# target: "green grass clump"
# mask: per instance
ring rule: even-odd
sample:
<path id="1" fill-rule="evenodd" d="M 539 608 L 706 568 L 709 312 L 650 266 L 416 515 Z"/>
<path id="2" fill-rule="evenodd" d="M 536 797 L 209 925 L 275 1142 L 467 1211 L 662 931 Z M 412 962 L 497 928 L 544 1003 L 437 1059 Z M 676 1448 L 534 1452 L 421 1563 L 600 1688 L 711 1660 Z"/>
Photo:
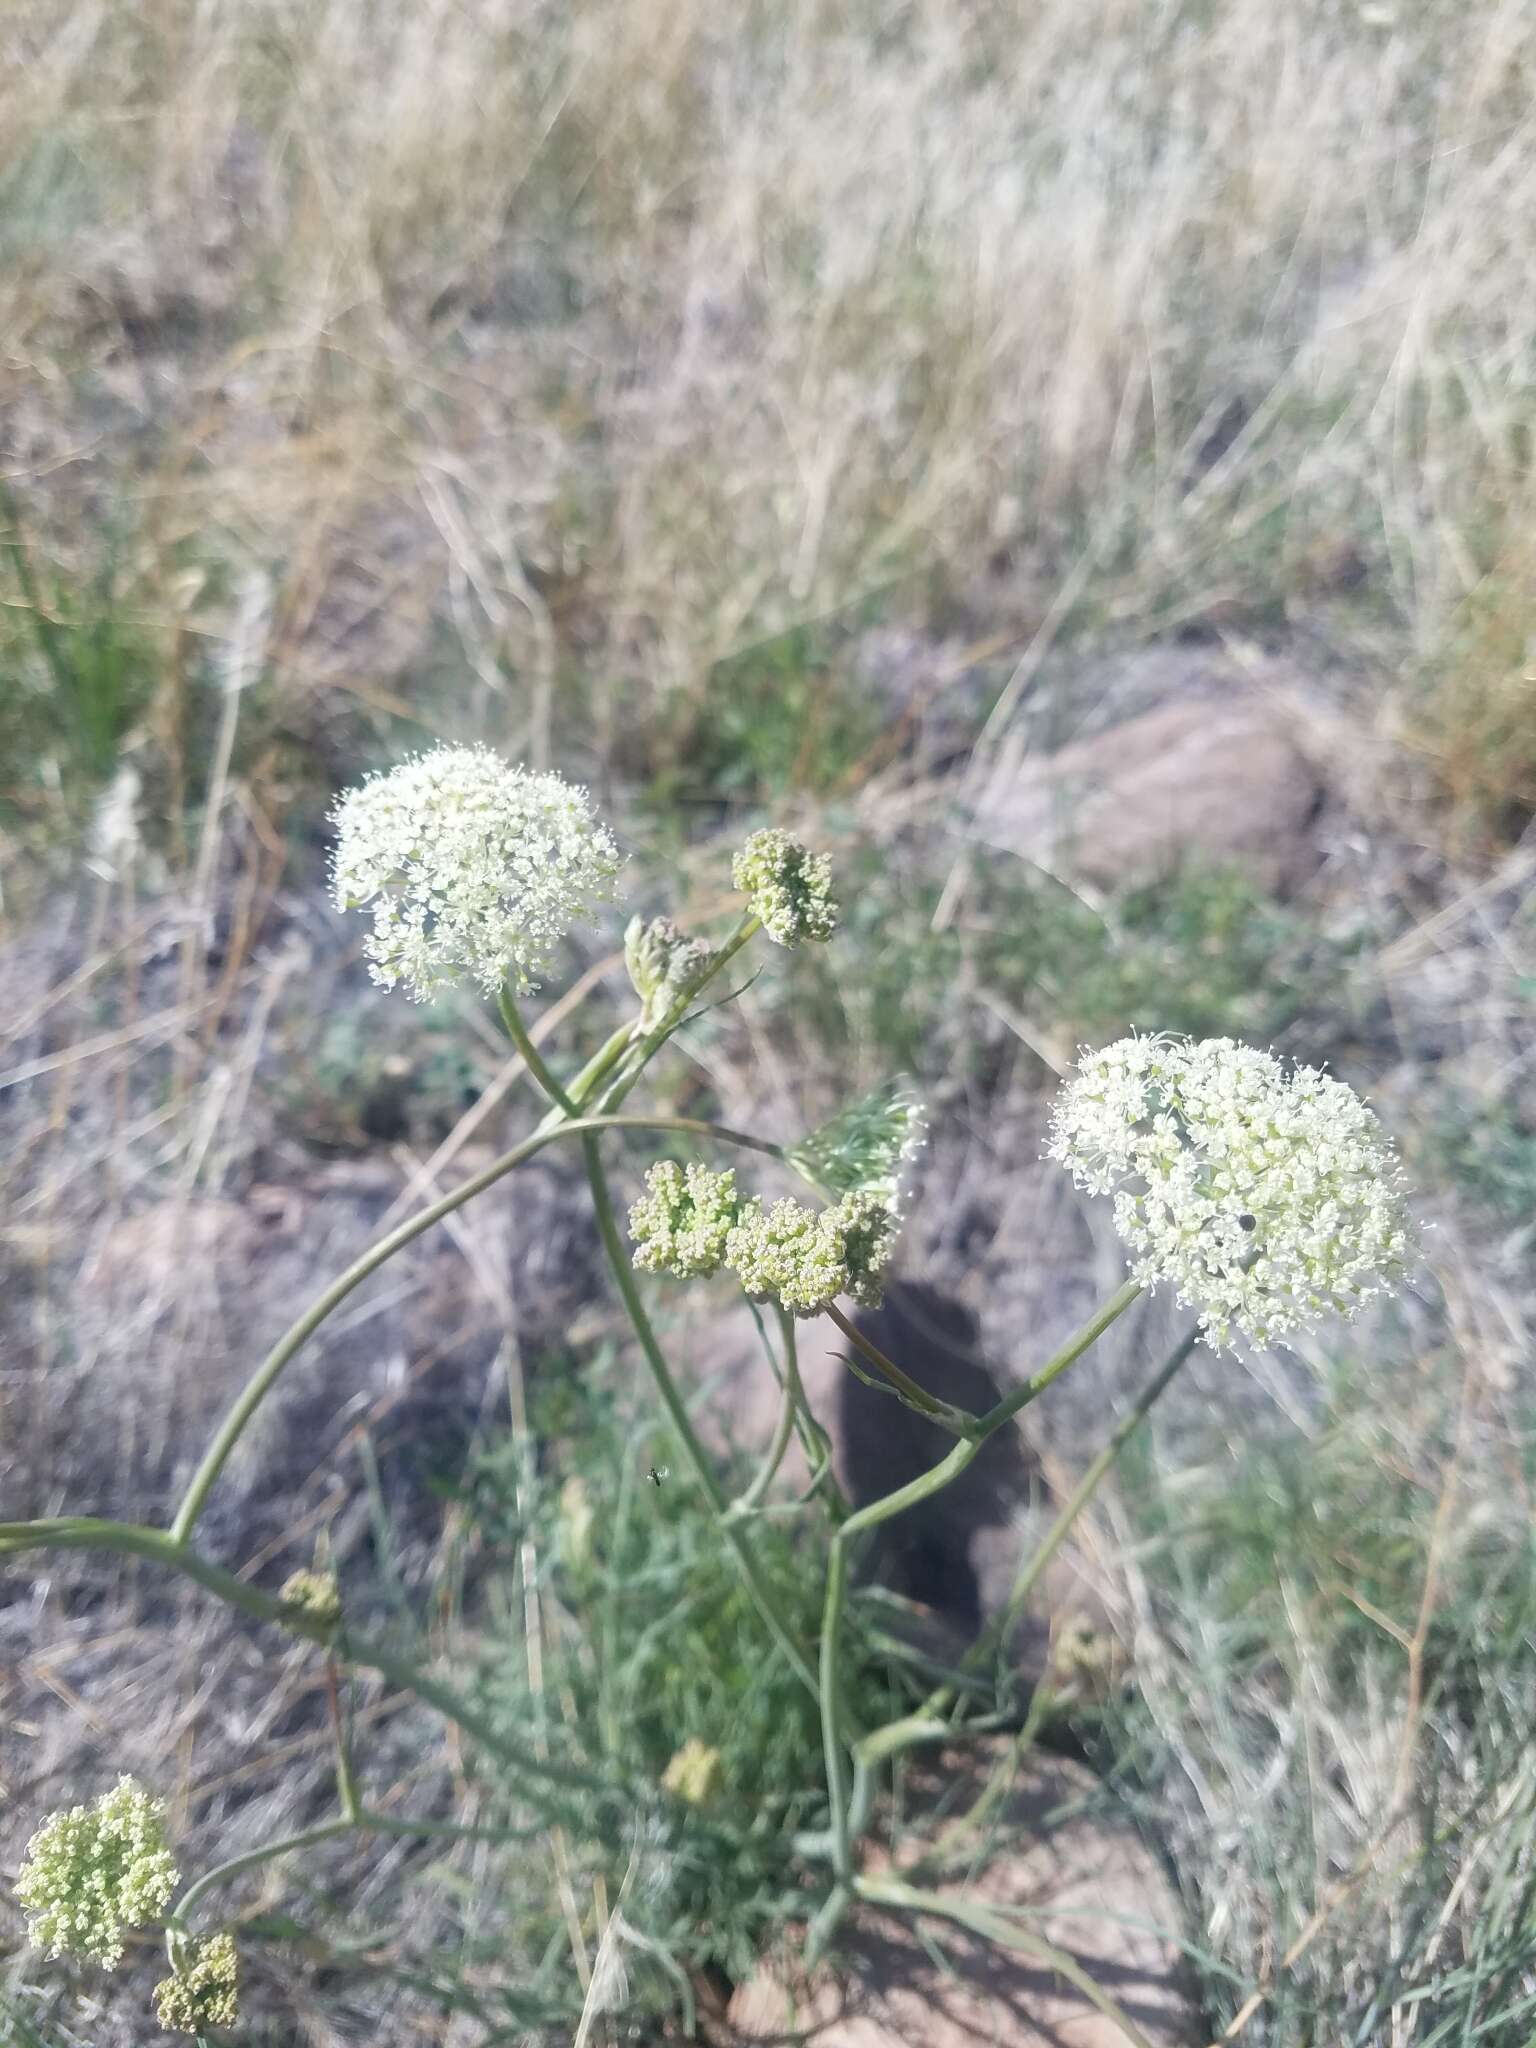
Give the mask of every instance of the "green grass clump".
<path id="1" fill-rule="evenodd" d="M 1475 1201 L 1514 1226 L 1536 1215 L 1536 1131 L 1528 1127 L 1513 1104 L 1506 1101 L 1478 1103 L 1458 1094 L 1445 1102 L 1423 1145 L 1431 1164 L 1458 1182 Z"/>
<path id="2" fill-rule="evenodd" d="M 512 1439 L 483 1455 L 466 1489 L 471 1528 L 491 1563 L 480 1686 L 486 1710 L 522 1738 L 542 1727 L 552 1749 L 616 1786 L 679 1786 L 656 1818 L 626 1828 L 569 1813 L 557 1870 L 548 1839 L 504 1865 L 493 1927 L 497 1967 L 567 2025 L 584 2005 L 559 1894 L 564 1885 L 596 1951 L 595 1898 L 621 1908 L 626 1933 L 608 1964 L 625 1982 L 625 2023 L 678 2010 L 684 1980 L 745 1978 L 788 1921 L 805 1916 L 810 1862 L 796 1842 L 827 1827 L 818 1707 L 774 1647 L 733 1556 L 660 1432 L 639 1423 L 612 1386 L 562 1373 L 534 1402 L 540 1440 L 553 1446 L 535 1474 Z M 820 1626 L 821 1578 L 792 1518 L 768 1517 L 757 1523 L 758 1558 L 793 1629 L 810 1642 Z M 893 1682 L 883 1661 L 869 1650 L 853 1661 L 849 1711 L 872 1725 L 897 1711 Z"/>
<path id="3" fill-rule="evenodd" d="M 1198 1469 L 1171 1473 L 1143 1443 L 1125 1470 L 1151 1629 L 1138 1663 L 1139 1688 L 1115 1702 L 1110 1753 L 1120 1779 L 1163 1829 L 1190 1910 L 1192 1957 L 1213 2034 L 1232 2022 L 1256 1987 L 1266 1992 L 1242 2038 L 1272 2048 L 1401 2040 L 1425 2048 L 1472 2041 L 1527 2048 L 1536 2007 L 1536 1785 L 1528 1736 L 1536 1706 L 1536 1548 L 1526 1516 L 1491 1504 L 1481 1453 L 1455 1441 L 1456 1423 L 1428 1370 L 1389 1394 L 1362 1376 L 1339 1375 L 1317 1427 L 1242 1445 Z M 1534 1468 L 1529 1430 L 1503 1479 L 1506 1499 L 1527 1495 Z"/>

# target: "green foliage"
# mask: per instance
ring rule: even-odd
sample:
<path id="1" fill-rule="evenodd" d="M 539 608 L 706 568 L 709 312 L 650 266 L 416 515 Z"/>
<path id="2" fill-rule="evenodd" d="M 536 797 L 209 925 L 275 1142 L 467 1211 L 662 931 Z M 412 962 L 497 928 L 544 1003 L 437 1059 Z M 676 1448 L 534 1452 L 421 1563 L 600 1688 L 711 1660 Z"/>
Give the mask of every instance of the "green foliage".
<path id="1" fill-rule="evenodd" d="M 889 850 L 863 847 L 841 857 L 838 869 L 844 902 L 843 945 L 834 959 L 798 962 L 784 999 L 831 1048 L 869 1047 L 872 1061 L 928 1073 L 976 1053 L 956 1039 L 962 1016 L 955 988 L 969 986 L 1021 1014 L 1063 1055 L 1082 1040 L 1102 1042 L 1134 1029 L 1265 1039 L 1276 1034 L 1323 999 L 1337 1011 L 1340 973 L 1354 952 L 1353 942 L 1323 936 L 1301 912 L 1267 897 L 1240 868 L 1190 866 L 1167 880 L 1136 886 L 1095 907 L 1057 882 L 1003 857 L 979 863 L 961 915 L 943 930 L 932 929 L 940 883 L 904 873 Z"/>
<path id="2" fill-rule="evenodd" d="M 844 784 L 879 744 L 883 720 L 880 704 L 852 680 L 824 635 L 804 627 L 778 635 L 750 651 L 715 665 L 696 692 L 684 694 L 650 721 L 648 805 L 671 824 L 678 805 L 690 810 L 701 803 L 765 804 L 791 793 L 826 794 Z"/>
<path id="3" fill-rule="evenodd" d="M 532 1403 L 546 1458 L 534 1476 L 511 1439 L 484 1453 L 466 1489 L 471 1527 L 490 1564 L 481 1687 L 486 1711 L 521 1738 L 543 1725 L 553 1750 L 619 1786 L 706 1788 L 703 1799 L 663 1798 L 662 1818 L 622 1830 L 579 1813 L 566 1816 L 566 1875 L 585 1916 L 598 1884 L 640 1938 L 625 1946 L 626 2023 L 678 2007 L 678 1970 L 744 1977 L 789 1918 L 803 1916 L 815 1867 L 796 1849 L 795 1836 L 823 1831 L 828 1822 L 818 1706 L 775 1649 L 728 1545 L 661 1436 L 608 1383 L 558 1364 Z M 581 2009 L 553 1863 L 531 1844 L 502 1867 L 493 1946 L 499 1970 L 571 2017 Z M 811 1642 L 821 1621 L 819 1554 L 788 1517 L 756 1522 L 757 1557 L 794 1630 Z M 850 1711 L 871 1725 L 898 1710 L 888 1667 L 856 1636 L 848 1663 Z M 527 1632 L 529 1584 L 537 1588 L 540 1637 L 535 1654 Z"/>
<path id="4" fill-rule="evenodd" d="M 1324 1890 L 1349 1877 L 1297 1962 L 1278 1972 L 1245 2037 L 1274 2048 L 1325 2042 L 1367 2048 L 1393 2037 L 1440 2048 L 1467 2041 L 1528 2048 L 1536 1954 L 1536 1783 L 1530 1771 L 1529 1730 L 1536 1711 L 1536 1548 L 1524 1516 L 1491 1507 L 1475 1453 L 1458 1474 L 1451 1421 L 1429 1372 L 1393 1392 L 1341 1372 L 1317 1427 L 1243 1445 L 1200 1470 L 1172 1473 L 1145 1442 L 1123 1467 L 1160 1653 L 1141 1662 L 1142 1686 L 1112 1703 L 1112 1754 L 1123 1785 L 1159 1818 L 1206 1946 L 1193 1954 L 1214 2034 L 1243 2006 L 1256 1954 L 1282 1955 L 1311 1920 Z M 1513 1484 L 1529 1489 L 1536 1443 L 1525 1438 Z"/>
<path id="5" fill-rule="evenodd" d="M 113 771 L 122 740 L 150 702 L 156 678 L 155 653 L 149 637 L 121 601 L 114 557 L 109 549 L 90 577 L 73 587 L 39 563 L 23 531 L 12 495 L 0 484 L 0 589 L 9 602 L 0 614 L 0 753 L 8 766 L 0 790 L 0 809 L 23 819 L 61 796 L 77 823 L 88 800 Z"/>
<path id="6" fill-rule="evenodd" d="M 1514 1226 L 1536 1215 L 1536 1129 L 1531 1129 L 1512 1103 L 1501 1101 L 1478 1103 L 1458 1094 L 1443 1102 L 1438 1117 L 1423 1141 L 1429 1160 L 1456 1179 L 1474 1200 Z"/>

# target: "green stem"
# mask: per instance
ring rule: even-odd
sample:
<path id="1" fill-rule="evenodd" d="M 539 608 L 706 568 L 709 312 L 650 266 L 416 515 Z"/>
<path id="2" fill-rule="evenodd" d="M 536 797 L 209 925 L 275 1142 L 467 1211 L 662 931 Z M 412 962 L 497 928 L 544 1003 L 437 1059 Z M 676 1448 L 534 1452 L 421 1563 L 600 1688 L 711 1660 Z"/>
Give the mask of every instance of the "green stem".
<path id="1" fill-rule="evenodd" d="M 787 1451 L 790 1439 L 794 1432 L 796 1405 L 794 1382 L 786 1375 L 783 1382 L 780 1409 L 774 1434 L 759 1470 L 750 1484 L 730 1505 L 728 1512 L 733 1518 L 751 1515 L 762 1503 Z"/>
<path id="2" fill-rule="evenodd" d="M 974 1671 L 999 1642 L 1006 1640 L 1044 1571 L 1124 1447 L 1190 1355 L 1198 1342 L 1199 1330 L 1193 1327 L 1171 1352 L 1082 1475 L 1043 1540 L 1018 1573 L 1007 1602 L 960 1659 L 958 1669 L 962 1675 Z M 950 1683 L 936 1689 L 913 1714 L 870 1733 L 859 1749 L 872 1758 L 888 1755 L 911 1744 L 931 1739 L 935 1725 L 954 1733 L 950 1724 L 933 1719 L 949 1711 L 960 1688 Z"/>
<path id="3" fill-rule="evenodd" d="M 229 1409 L 190 1483 L 169 1532 L 174 1540 L 184 1542 L 194 1529 L 212 1489 L 245 1428 L 284 1368 L 307 1340 L 351 1292 L 401 1248 L 558 1139 L 609 1128 L 686 1132 L 779 1157 L 782 1147 L 701 1119 L 603 1116 L 558 1121 L 541 1128 L 445 1196 L 408 1219 L 362 1254 L 278 1340 Z"/>
<path id="4" fill-rule="evenodd" d="M 711 955 L 655 1027 L 636 1042 L 632 1055 L 623 1065 L 617 1078 L 602 1098 L 600 1106 L 604 1113 L 614 1113 L 632 1089 L 651 1060 L 682 1023 L 691 1003 L 760 929 L 760 921 L 754 913 L 746 913 L 722 945 Z"/>
<path id="5" fill-rule="evenodd" d="M 1005 1640 L 1022 1613 L 1041 1576 L 1125 1446 L 1195 1348 L 1201 1334 L 1196 1326 L 1176 1345 L 1085 1470 L 1038 1548 L 1018 1573 L 1004 1608 L 995 1616 L 962 1661 L 962 1669 L 982 1660 L 994 1645 Z"/>
<path id="6" fill-rule="evenodd" d="M 723 1532 L 736 1552 L 750 1590 L 766 1622 L 795 1671 L 814 1696 L 818 1690 L 818 1678 L 785 1618 L 740 1523 L 731 1519 L 726 1499 L 687 1413 L 687 1409 L 644 1308 L 629 1259 L 619 1233 L 596 1138 L 591 1119 L 582 1138 L 582 1148 L 597 1222 L 605 1253 L 659 1395 L 676 1432 L 690 1470 L 718 1518 Z"/>
<path id="7" fill-rule="evenodd" d="M 541 1760 L 515 1743 L 451 1687 L 420 1669 L 413 1661 L 366 1637 L 336 1628 L 242 1580 L 159 1529 L 94 1518 L 79 1517 L 0 1525 L 0 1556 L 36 1549 L 90 1549 L 137 1557 L 182 1573 L 255 1621 L 274 1623 L 333 1650 L 344 1662 L 375 1670 L 389 1681 L 436 1708 L 511 1767 L 570 1791 L 613 1798 L 630 1797 L 587 1771 Z"/>
<path id="8" fill-rule="evenodd" d="M 852 1519 L 834 1533 L 830 1549 L 820 1648 L 818 1692 L 831 1823 L 833 1870 L 838 1887 L 850 1887 L 853 1875 L 851 1832 L 845 1785 L 843 1736 L 840 1725 L 839 1640 L 847 1586 L 848 1558 L 844 1538 Z"/>
<path id="9" fill-rule="evenodd" d="M 1141 1292 L 1139 1285 L 1127 1281 L 1033 1377 L 981 1418 L 939 1463 L 889 1495 L 855 1512 L 834 1532 L 830 1552 L 821 1644 L 821 1673 L 836 1668 L 847 1566 L 846 1548 L 860 1533 L 896 1516 L 945 1488 L 971 1464 L 987 1439 L 1021 1411 L 1092 1345 Z M 834 1832 L 847 1828 L 838 1793 L 841 1774 L 842 1736 L 839 1724 L 840 1702 L 835 1688 L 823 1684 L 819 1690 Z M 866 1734 L 855 1752 L 867 1761 L 892 1750 L 890 1727 Z M 904 1719 L 905 1726 L 923 1731 L 912 1739 L 928 1739 L 928 1708 Z"/>
<path id="10" fill-rule="evenodd" d="M 527 1030 L 509 987 L 504 982 L 498 990 L 498 1003 L 501 1017 L 509 1038 L 522 1059 L 530 1075 L 545 1095 L 550 1098 L 568 1118 L 577 1115 L 576 1105 L 548 1066 Z"/>
<path id="11" fill-rule="evenodd" d="M 982 1417 L 977 1424 L 978 1441 L 983 1440 L 1016 1416 L 1086 1351 L 1132 1304 L 1142 1292 L 1141 1283 L 1128 1279 L 1035 1375 Z"/>
<path id="12" fill-rule="evenodd" d="M 214 1867 L 194 1881 L 176 1903 L 170 1925 L 183 1927 L 192 1910 L 206 1893 L 243 1873 L 295 1851 L 311 1847 L 354 1829 L 361 1823 L 347 1816 L 341 1816 L 255 1848 Z"/>
<path id="13" fill-rule="evenodd" d="M 905 1404 L 921 1413 L 952 1434 L 961 1437 L 971 1436 L 981 1418 L 931 1395 L 891 1360 L 833 1302 L 824 1312 L 845 1336 L 878 1370 Z"/>

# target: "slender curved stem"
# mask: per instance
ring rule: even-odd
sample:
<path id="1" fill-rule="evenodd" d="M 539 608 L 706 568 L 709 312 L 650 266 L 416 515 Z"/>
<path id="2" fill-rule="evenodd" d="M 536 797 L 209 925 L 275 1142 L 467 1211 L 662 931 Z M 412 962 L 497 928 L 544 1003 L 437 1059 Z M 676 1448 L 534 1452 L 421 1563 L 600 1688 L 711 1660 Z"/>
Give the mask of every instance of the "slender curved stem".
<path id="1" fill-rule="evenodd" d="M 1020 1412 L 1082 1355 L 1142 1291 L 1137 1283 L 1127 1282 L 1027 1381 L 979 1419 L 944 1458 L 901 1488 L 853 1513 L 834 1533 L 830 1550 L 821 1644 L 821 1674 L 836 1669 L 847 1571 L 847 1549 L 855 1537 L 943 1490 L 971 1464 L 988 1438 Z M 819 1691 L 835 1840 L 848 1824 L 839 1793 L 844 1738 L 839 1724 L 840 1701 L 836 1688 L 823 1682 Z M 867 1733 L 853 1752 L 867 1762 L 906 1744 L 892 1741 L 893 1728 L 905 1726 L 914 1740 L 928 1740 L 931 1703 L 900 1723 Z"/>
<path id="2" fill-rule="evenodd" d="M 1199 1328 L 1192 1328 L 1170 1353 L 1083 1474 L 1039 1546 L 1019 1570 L 1007 1601 L 960 1659 L 958 1670 L 963 1675 L 973 1672 L 1015 1625 L 1040 1577 L 1124 1447 L 1190 1355 L 1199 1339 Z M 858 1750 L 872 1759 L 933 1738 L 936 1726 L 952 1734 L 952 1724 L 934 1718 L 948 1712 L 960 1691 L 954 1683 L 937 1687 L 915 1712 L 868 1734 Z"/>
<path id="3" fill-rule="evenodd" d="M 632 1089 L 651 1060 L 682 1023 L 691 1004 L 704 988 L 755 935 L 760 928 L 760 919 L 750 911 L 744 915 L 722 945 L 709 957 L 656 1026 L 636 1042 L 632 1056 L 624 1062 L 617 1077 L 602 1098 L 600 1106 L 604 1113 L 614 1112 Z"/>
<path id="4" fill-rule="evenodd" d="M 787 1451 L 790 1439 L 794 1432 L 796 1409 L 794 1384 L 786 1375 L 781 1396 L 780 1411 L 771 1441 L 758 1471 L 746 1489 L 731 1502 L 727 1511 L 733 1517 L 743 1517 L 754 1513 L 762 1503 Z"/>
<path id="5" fill-rule="evenodd" d="M 1127 1310 L 1143 1291 L 1141 1283 L 1128 1279 L 1063 1346 L 1034 1375 L 977 1421 L 978 1440 L 984 1440 L 1016 1415 L 1043 1392 L 1071 1365 Z"/>
<path id="6" fill-rule="evenodd" d="M 898 1366 L 833 1303 L 823 1311 L 849 1341 L 881 1374 L 905 1405 L 921 1413 L 953 1435 L 964 1437 L 972 1435 L 981 1418 L 929 1394 Z"/>
<path id="7" fill-rule="evenodd" d="M 405 1221 L 362 1254 L 278 1340 L 229 1409 L 189 1485 L 169 1531 L 174 1540 L 184 1542 L 194 1529 L 211 1491 L 246 1426 L 286 1365 L 320 1325 L 357 1286 L 397 1251 L 556 1140 L 608 1128 L 686 1132 L 779 1157 L 783 1149 L 774 1143 L 700 1119 L 603 1115 L 555 1122 L 538 1130 L 449 1193 Z"/>
<path id="8" fill-rule="evenodd" d="M 853 1875 L 850 1817 L 845 1789 L 845 1755 L 840 1724 L 839 1639 L 847 1585 L 848 1559 L 844 1535 L 850 1525 L 846 1523 L 833 1535 L 829 1557 L 819 1661 L 819 1700 L 831 1823 L 833 1869 L 839 1887 L 850 1886 Z"/>
<path id="9" fill-rule="evenodd" d="M 357 1828 L 363 1823 L 357 1819 L 344 1815 L 255 1848 L 214 1867 L 195 1880 L 177 1901 L 167 1924 L 182 1929 L 194 1906 L 211 1890 L 250 1870 L 295 1851 L 311 1847 Z"/>
<path id="10" fill-rule="evenodd" d="M 582 1148 L 597 1222 L 604 1250 L 659 1395 L 676 1432 L 690 1470 L 717 1516 L 721 1529 L 736 1552 L 750 1590 L 766 1622 L 796 1672 L 814 1696 L 818 1691 L 818 1679 L 787 1621 L 740 1524 L 731 1519 L 725 1496 L 690 1420 L 687 1409 L 646 1312 L 619 1232 L 594 1130 L 589 1127 L 582 1136 Z"/>
<path id="11" fill-rule="evenodd" d="M 462 1728 L 510 1767 L 568 1790 L 618 1800 L 633 1797 L 585 1770 L 539 1759 L 516 1743 L 453 1688 L 420 1669 L 414 1661 L 365 1636 L 334 1627 L 242 1580 L 161 1530 L 95 1518 L 79 1517 L 0 1525 L 0 1556 L 36 1549 L 91 1549 L 138 1557 L 180 1572 L 254 1620 L 274 1623 L 331 1649 L 345 1662 L 369 1668 L 429 1704 Z"/>
<path id="12" fill-rule="evenodd" d="M 570 1118 L 577 1114 L 576 1104 L 548 1066 L 525 1025 L 510 989 L 504 981 L 498 991 L 498 1004 L 504 1028 L 532 1078 L 543 1092 Z"/>
<path id="13" fill-rule="evenodd" d="M 962 1669 L 981 1661 L 996 1643 L 1005 1641 L 1027 1603 L 1039 1579 L 1123 1449 L 1197 1345 L 1200 1333 L 1198 1327 L 1192 1328 L 1174 1349 L 1119 1422 L 1072 1490 L 1042 1542 L 1017 1574 L 1007 1601 L 962 1660 Z"/>

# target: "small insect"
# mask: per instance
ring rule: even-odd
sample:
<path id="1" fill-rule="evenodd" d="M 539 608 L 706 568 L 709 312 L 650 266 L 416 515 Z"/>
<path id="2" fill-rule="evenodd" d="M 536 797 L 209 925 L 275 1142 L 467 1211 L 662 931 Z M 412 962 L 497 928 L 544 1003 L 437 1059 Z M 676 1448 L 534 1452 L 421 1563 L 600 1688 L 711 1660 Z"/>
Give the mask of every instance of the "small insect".
<path id="1" fill-rule="evenodd" d="M 658 1489 L 669 1474 L 669 1468 L 665 1466 L 658 1467 L 652 1464 L 648 1469 L 647 1478 Z"/>

